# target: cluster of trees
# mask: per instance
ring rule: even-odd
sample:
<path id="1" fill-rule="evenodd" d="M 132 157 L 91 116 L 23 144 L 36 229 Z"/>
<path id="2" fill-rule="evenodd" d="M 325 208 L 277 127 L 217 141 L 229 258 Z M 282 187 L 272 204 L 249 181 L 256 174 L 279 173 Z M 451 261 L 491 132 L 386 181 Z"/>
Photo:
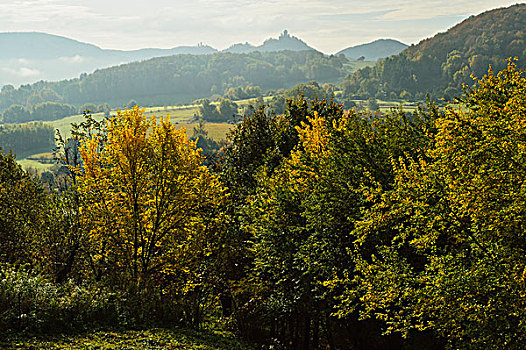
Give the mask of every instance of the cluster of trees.
<path id="1" fill-rule="evenodd" d="M 224 97 L 231 100 L 241 100 L 245 99 L 256 98 L 263 95 L 261 87 L 257 86 L 251 86 L 241 87 L 239 86 L 234 88 L 230 88 L 224 93 Z"/>
<path id="2" fill-rule="evenodd" d="M 365 68 L 347 77 L 342 86 L 347 96 L 364 99 L 372 97 L 383 99 L 424 100 L 428 93 L 435 101 L 444 98 L 450 101 L 461 94 L 463 84 L 473 85 L 472 75 L 482 77 L 490 63 L 495 70 L 500 70 L 506 67 L 507 57 L 518 57 L 522 63 L 526 58 L 524 47 L 526 40 L 526 33 L 518 28 L 526 23 L 525 4 L 518 4 L 507 8 L 496 9 L 468 19 L 444 33 L 440 33 L 435 36 L 405 50 L 401 54 L 384 59 L 374 66 Z"/>
<path id="3" fill-rule="evenodd" d="M 77 114 L 77 108 L 71 105 L 58 102 L 44 102 L 36 104 L 29 109 L 24 106 L 16 104 L 11 106 L 2 113 L 2 121 L 5 123 L 24 123 L 30 121 L 50 121 Z"/>
<path id="4" fill-rule="evenodd" d="M 228 185 L 239 214 L 236 222 L 240 241 L 250 241 L 249 272 L 241 280 L 246 289 L 237 292 L 245 298 L 248 316 L 241 323 L 259 333 L 264 324 L 272 337 L 286 344 L 291 342 L 300 348 L 316 348 L 321 344 L 342 348 L 522 348 L 526 336 L 524 306 L 525 241 L 522 233 L 524 192 L 524 133 L 522 111 L 525 104 L 522 91 L 526 86 L 526 73 L 511 65 L 496 76 L 490 73 L 461 100 L 467 109 L 447 108 L 441 113 L 432 104 L 411 115 L 399 111 L 381 117 L 342 113 L 342 107 L 329 103 L 294 102 L 282 117 L 270 118 L 255 114 L 235 130 L 232 146 L 226 151 Z"/>
<path id="5" fill-rule="evenodd" d="M 315 81 L 310 81 L 310 82 L 298 84 L 292 88 L 287 90 L 283 89 L 279 89 L 273 92 L 273 96 L 268 105 L 268 109 L 277 114 L 283 114 L 287 108 L 287 101 L 295 98 L 296 96 L 301 95 L 306 99 L 310 100 L 321 99 L 335 99 L 334 93 L 335 89 L 333 85 L 326 83 L 321 86 Z"/>
<path id="6" fill-rule="evenodd" d="M 16 288 L 0 288 L 0 324 L 13 328 L 43 326 L 42 318 L 67 320 L 74 311 L 76 322 L 93 322 L 103 317 L 129 325 L 144 322 L 181 322 L 198 327 L 214 307 L 241 335 L 277 348 L 310 349 L 433 349 L 452 348 L 521 349 L 526 341 L 525 285 L 526 245 L 522 229 L 526 220 L 526 139 L 524 121 L 526 74 L 512 63 L 497 75 L 490 72 L 461 99 L 466 108 L 439 110 L 431 103 L 410 114 L 400 110 L 383 115 L 346 111 L 332 100 L 290 99 L 283 114 L 267 114 L 264 106 L 253 110 L 236 125 L 216 162 L 206 166 L 197 145 L 165 119 L 146 118 L 138 107 L 121 112 L 103 124 L 90 119 L 73 130 L 74 140 L 62 142 L 63 163 L 69 168 L 46 185 L 58 190 L 46 192 L 16 165 L 9 155 L 0 156 L 0 251 L 2 283 L 8 286 L 18 283 L 29 290 L 38 276 L 47 276 L 46 290 L 61 296 L 63 302 L 36 308 L 29 293 L 15 293 Z M 48 292 L 33 294 L 33 298 L 43 298 Z M 32 316 L 21 322 L 20 313 Z M 28 265 L 33 274 L 21 268 Z"/>
<path id="7" fill-rule="evenodd" d="M 78 108 L 78 114 L 82 114 L 86 112 L 89 113 L 103 113 L 107 118 L 110 114 L 111 110 L 110 106 L 106 103 L 99 105 L 98 105 L 91 103 L 86 103 L 84 104 Z M 136 101 L 135 103 L 133 99 L 128 102 L 128 107 L 132 107 L 136 105 Z"/>
<path id="8" fill-rule="evenodd" d="M 7 151 L 12 151 L 20 157 L 36 153 L 43 149 L 51 150 L 55 147 L 54 130 L 52 127 L 41 122 L 32 122 L 21 125 L 4 125 L 0 126 L 0 148 L 1 148 Z"/>
<path id="9" fill-rule="evenodd" d="M 38 91 L 43 85 L 43 83 L 38 83 L 33 87 L 29 85 L 24 85 L 17 89 L 10 85 L 7 85 L 2 88 L 0 95 L 9 96 L 5 102 L 6 107 L 3 111 L 1 121 L 4 123 L 25 123 L 31 121 L 50 121 L 77 114 L 81 114 L 86 110 L 93 113 L 103 112 L 108 116 L 111 110 L 107 102 L 99 105 L 91 103 L 86 103 L 77 108 L 70 104 L 62 103 L 62 98 L 52 90 L 48 88 Z M 10 104 L 14 101 L 18 102 Z"/>
<path id="10" fill-rule="evenodd" d="M 221 99 L 217 105 L 211 104 L 209 100 L 205 98 L 202 103 L 199 109 L 199 116 L 203 119 L 208 122 L 233 122 L 235 118 L 238 113 L 238 105 L 230 100 L 226 99 Z"/>
<path id="11" fill-rule="evenodd" d="M 261 53 L 255 52 L 242 54 L 222 53 L 207 55 L 180 55 L 156 58 L 141 62 L 137 62 L 99 70 L 91 74 L 83 74 L 77 79 L 65 80 L 57 82 L 40 82 L 30 85 L 24 85 L 17 89 L 12 86 L 4 86 L 0 92 L 0 113 L 14 104 L 26 105 L 31 98 L 39 99 L 43 91 L 52 91 L 55 99 L 72 105 L 79 106 L 87 102 L 99 104 L 108 103 L 112 106 L 125 106 L 130 99 L 135 99 L 141 105 L 161 105 L 185 102 L 214 95 L 222 96 L 226 94 L 231 98 L 259 94 L 259 90 L 286 88 L 298 83 L 310 80 L 326 81 L 344 78 L 350 68 L 344 65 L 347 61 L 344 57 L 326 56 L 322 53 L 311 50 L 298 52 L 289 51 Z"/>

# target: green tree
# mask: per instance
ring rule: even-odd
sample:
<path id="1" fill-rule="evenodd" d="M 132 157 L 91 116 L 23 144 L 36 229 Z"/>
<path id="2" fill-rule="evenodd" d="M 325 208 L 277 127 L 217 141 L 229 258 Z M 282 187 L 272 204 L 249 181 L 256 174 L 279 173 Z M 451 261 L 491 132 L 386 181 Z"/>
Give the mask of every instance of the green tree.
<path id="1" fill-rule="evenodd" d="M 226 122 L 232 122 L 237 114 L 238 110 L 238 105 L 231 101 L 226 99 L 222 99 L 218 107 L 220 118 L 221 121 Z"/>
<path id="2" fill-rule="evenodd" d="M 20 105 L 11 105 L 8 109 L 4 111 L 3 115 L 2 115 L 4 124 L 5 123 L 23 123 L 31 120 L 31 116 L 30 113 L 24 106 Z"/>
<path id="3" fill-rule="evenodd" d="M 34 252 L 33 245 L 34 239 L 42 227 L 42 214 L 44 211 L 46 201 L 42 187 L 27 173 L 17 164 L 13 155 L 0 152 L 0 262 L 4 263 L 17 264 L 31 263 L 34 258 L 39 259 L 39 256 L 33 256 Z"/>
<path id="4" fill-rule="evenodd" d="M 507 68 L 495 76 L 491 70 L 473 89 L 468 90 L 462 100 L 468 110 L 447 108 L 444 116 L 435 121 L 437 132 L 432 137 L 425 155 L 416 159 L 404 158 L 395 162 L 395 182 L 392 190 L 377 192 L 370 198 L 374 204 L 358 227 L 357 234 L 363 245 L 377 245 L 376 252 L 363 254 L 358 266 L 360 277 L 356 279 L 365 307 L 364 316 L 376 317 L 389 321 L 388 331 L 399 331 L 406 335 L 413 331 L 433 331 L 448 341 L 451 348 L 498 348 L 521 349 L 525 340 L 524 270 L 526 242 L 523 237 L 522 226 L 525 220 L 524 169 L 525 139 L 522 112 L 526 107 L 523 96 L 526 88 L 526 73 L 517 69 L 513 62 Z M 349 295 L 356 295 L 355 290 L 349 290 Z"/>
<path id="5" fill-rule="evenodd" d="M 221 119 L 221 118 L 220 114 L 215 105 L 212 105 L 208 99 L 205 99 L 199 109 L 199 115 L 206 121 L 217 121 Z"/>
<path id="6" fill-rule="evenodd" d="M 268 313 L 281 321 L 275 327 L 298 328 L 284 339 L 304 348 L 317 348 L 321 341 L 334 347 L 362 347 L 397 341 L 396 337 L 381 338 L 381 322 L 359 322 L 356 315 L 348 314 L 340 320 L 332 317 L 337 300 L 341 299 L 341 285 L 333 281 L 354 275 L 356 265 L 353 255 L 358 248 L 355 244 L 356 237 L 351 235 L 367 204 L 367 193 L 362 189 L 379 185 L 389 187 L 394 180 L 391 159 L 404 155 L 416 155 L 426 142 L 425 128 L 431 121 L 417 113 L 407 117 L 403 111 L 395 111 L 381 118 L 372 118 L 368 114 L 344 113 L 342 106 L 333 102 L 321 101 L 307 104 L 306 109 L 290 106 L 290 115 L 305 116 L 300 126 L 295 127 L 297 144 L 292 148 L 292 152 L 278 162 L 263 166 L 257 176 L 258 181 L 256 193 L 250 197 L 249 226 L 254 237 L 253 251 L 255 260 L 252 272 L 260 300 Z M 346 345 L 331 335 L 331 330 L 347 324 L 352 345 Z M 361 303 L 355 298 L 351 307 L 357 309 Z M 367 334 L 365 342 L 360 341 L 360 335 Z"/>
<path id="7" fill-rule="evenodd" d="M 83 113 L 87 111 L 89 113 L 94 113 L 99 111 L 99 109 L 95 104 L 91 103 L 85 103 L 87 104 L 83 104 L 78 110 L 79 113 Z"/>
<path id="8" fill-rule="evenodd" d="M 377 111 L 379 110 L 379 106 L 377 100 L 373 97 L 372 97 L 367 100 L 367 106 L 368 110 L 373 111 Z"/>

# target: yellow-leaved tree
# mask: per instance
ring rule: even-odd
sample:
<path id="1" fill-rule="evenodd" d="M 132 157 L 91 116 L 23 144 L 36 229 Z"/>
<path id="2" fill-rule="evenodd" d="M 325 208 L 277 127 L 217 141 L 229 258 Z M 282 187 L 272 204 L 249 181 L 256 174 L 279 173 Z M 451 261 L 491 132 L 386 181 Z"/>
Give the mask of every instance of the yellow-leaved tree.
<path id="1" fill-rule="evenodd" d="M 103 141 L 95 137 L 87 140 L 81 147 L 82 164 L 76 170 L 79 176 L 78 190 L 83 202 L 81 209 L 84 226 L 89 237 L 87 260 L 97 279 L 108 278 L 117 283 L 131 284 L 140 287 L 164 282 L 164 287 L 192 283 L 205 257 L 209 254 L 213 242 L 217 242 L 217 225 L 220 219 L 217 211 L 225 197 L 223 189 L 218 180 L 202 163 L 203 159 L 194 142 L 187 139 L 184 129 L 178 129 L 170 122 L 169 117 L 146 117 L 143 109 L 135 107 L 118 112 L 116 116 L 108 120 L 108 138 Z"/>

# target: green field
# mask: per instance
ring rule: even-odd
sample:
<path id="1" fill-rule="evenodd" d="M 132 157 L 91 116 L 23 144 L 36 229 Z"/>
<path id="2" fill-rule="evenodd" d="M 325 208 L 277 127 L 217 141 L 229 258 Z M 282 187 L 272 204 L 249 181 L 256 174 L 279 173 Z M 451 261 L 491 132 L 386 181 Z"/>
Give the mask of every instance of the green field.
<path id="1" fill-rule="evenodd" d="M 171 121 L 177 125 L 186 129 L 187 137 L 192 137 L 194 128 L 198 126 L 195 120 L 195 116 L 199 110 L 199 105 L 193 105 L 158 107 L 153 107 L 145 108 L 145 112 L 146 116 L 154 116 L 159 117 L 169 115 Z M 24 169 L 30 169 L 39 172 L 47 171 L 56 165 L 47 160 L 51 156 L 51 150 L 41 150 L 42 154 L 32 155 L 19 159 L 18 162 Z M 70 137 L 71 127 L 71 123 L 80 123 L 85 120 L 83 115 L 75 115 L 53 121 L 45 122 L 60 132 L 64 138 Z M 224 140 L 228 132 L 232 128 L 232 124 L 224 123 L 206 123 L 205 128 L 211 138 L 217 141 Z M 253 102 L 253 99 L 235 101 L 241 106 L 245 106 Z M 97 113 L 92 115 L 94 119 L 100 121 L 105 117 L 102 113 Z M 44 159 L 48 161 L 40 162 L 40 158 Z M 112 115 L 116 114 L 116 111 L 112 111 Z"/>
<path id="2" fill-rule="evenodd" d="M 23 159 L 17 160 L 17 161 L 22 167 L 23 168 L 27 170 L 33 170 L 40 173 L 40 172 L 44 172 L 49 170 L 53 167 L 57 165 L 56 164 L 52 164 L 42 163 L 38 161 L 25 158 Z"/>
<path id="3" fill-rule="evenodd" d="M 0 349 L 118 349 L 122 350 L 143 349 L 149 350 L 158 349 L 167 349 L 180 350 L 184 349 L 215 350 L 249 350 L 255 348 L 234 338 L 232 334 L 225 332 L 204 330 L 199 332 L 185 329 L 174 330 L 160 329 L 151 329 L 153 330 L 137 331 L 109 332 L 100 331 L 89 334 L 74 336 L 63 336 L 48 338 L 43 337 L 25 338 L 18 338 L 6 341 L 0 341 Z"/>
<path id="4" fill-rule="evenodd" d="M 192 137 L 194 128 L 198 125 L 195 119 L 195 115 L 198 114 L 200 105 L 196 104 L 191 105 L 150 107 L 145 108 L 145 113 L 148 117 L 153 115 L 158 117 L 169 115 L 172 122 L 179 126 L 186 128 L 188 138 Z M 84 115 L 76 115 L 45 123 L 58 130 L 64 138 L 70 137 L 71 123 L 81 123 L 84 119 Z M 206 123 L 205 128 L 208 132 L 209 136 L 216 141 L 225 140 L 227 134 L 232 127 L 232 124 L 224 123 Z M 31 155 L 17 161 L 26 169 L 33 169 L 40 172 L 49 170 L 55 164 L 43 163 L 38 161 L 37 157 Z M 412 111 L 417 108 L 415 104 L 406 102 L 402 104 L 395 102 L 378 100 L 378 102 L 381 112 L 387 112 L 392 108 L 397 108 L 401 106 L 407 111 Z M 254 103 L 255 99 L 247 99 L 235 101 L 241 108 L 245 108 Z M 367 101 L 356 100 L 357 107 L 366 109 Z M 95 120 L 103 120 L 103 113 L 92 114 Z M 273 97 L 266 96 L 263 101 L 269 102 Z M 364 63 L 362 62 L 351 62 L 354 63 Z M 113 115 L 117 111 L 112 111 Z M 218 104 L 216 102 L 211 104 Z"/>
<path id="5" fill-rule="evenodd" d="M 194 116 L 199 110 L 199 105 L 187 105 L 185 106 L 152 107 L 148 108 L 145 108 L 145 113 L 148 117 L 154 115 L 159 117 L 161 116 L 170 115 L 171 121 L 177 124 L 187 124 L 194 121 Z M 66 138 L 70 136 L 71 124 L 74 123 L 79 123 L 84 120 L 84 116 L 80 114 L 81 115 L 76 115 L 67 117 L 53 121 L 45 122 L 48 124 L 59 130 L 62 136 Z M 92 115 L 97 120 L 102 120 L 104 116 L 102 113 L 97 113 Z M 117 113 L 114 110 L 112 114 Z"/>

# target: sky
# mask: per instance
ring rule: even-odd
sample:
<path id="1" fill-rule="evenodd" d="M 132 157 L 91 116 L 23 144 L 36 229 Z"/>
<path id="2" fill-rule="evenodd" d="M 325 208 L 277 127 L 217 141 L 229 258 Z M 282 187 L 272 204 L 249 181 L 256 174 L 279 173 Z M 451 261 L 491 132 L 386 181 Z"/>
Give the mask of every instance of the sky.
<path id="1" fill-rule="evenodd" d="M 408 44 L 412 44 L 446 30 L 466 18 L 490 9 L 513 5 L 516 0 L 363 0 L 228 0 L 141 0 L 0 0 L 0 32 L 14 32 L 37 31 L 63 36 L 109 49 L 121 49 L 125 50 L 149 47 L 169 48 L 182 45 L 195 45 L 201 42 L 222 50 L 234 43 L 243 42 L 259 45 L 268 37 L 277 37 L 285 29 L 320 51 L 330 54 L 348 47 L 382 38 L 396 39 Z"/>

